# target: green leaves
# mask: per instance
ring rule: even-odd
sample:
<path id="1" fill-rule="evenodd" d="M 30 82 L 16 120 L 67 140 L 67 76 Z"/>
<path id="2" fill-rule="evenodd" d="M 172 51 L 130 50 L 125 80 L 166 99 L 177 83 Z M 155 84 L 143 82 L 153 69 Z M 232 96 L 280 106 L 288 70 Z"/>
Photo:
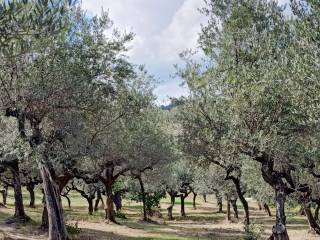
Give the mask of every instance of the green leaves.
<path id="1" fill-rule="evenodd" d="M 282 6 L 278 6 L 277 1 L 243 0 L 238 1 L 216 0 L 206 1 L 208 7 L 202 11 L 209 17 L 208 25 L 203 26 L 199 41 L 202 49 L 209 60 L 203 64 L 187 59 L 185 69 L 180 70 L 180 74 L 188 84 L 192 95 L 184 101 L 184 105 L 180 109 L 179 119 L 183 129 L 181 143 L 184 151 L 197 159 L 200 164 L 204 160 L 223 166 L 246 167 L 251 158 L 265 152 L 274 158 L 273 171 L 287 174 L 288 169 L 295 169 L 296 174 L 300 174 L 297 170 L 307 161 L 307 157 L 314 149 L 314 139 L 319 137 L 318 129 L 320 113 L 319 108 L 320 82 L 319 67 L 320 56 L 319 19 L 320 13 L 318 4 L 312 1 L 295 1 L 291 6 L 295 16 L 291 18 L 287 17 Z M 206 82 L 199 87 L 199 82 Z M 242 158 L 246 154 L 250 158 Z"/>
<path id="2" fill-rule="evenodd" d="M 65 26 L 68 12 L 66 12 L 67 6 L 70 6 L 66 0 L 60 0 L 49 3 L 48 0 L 34 0 L 30 1 L 24 0 L 18 0 L 16 1 L 5 1 L 0 4 L 0 23 L 2 31 L 0 41 L 0 50 L 3 54 L 7 54 L 10 52 L 5 48 L 12 48 L 14 45 L 14 56 L 24 53 L 28 50 L 30 53 L 32 44 L 39 36 L 44 37 L 48 37 L 61 31 L 62 31 Z M 26 44 L 27 42 L 30 47 L 29 49 L 25 49 Z M 25 46 L 21 47 L 23 43 Z"/>

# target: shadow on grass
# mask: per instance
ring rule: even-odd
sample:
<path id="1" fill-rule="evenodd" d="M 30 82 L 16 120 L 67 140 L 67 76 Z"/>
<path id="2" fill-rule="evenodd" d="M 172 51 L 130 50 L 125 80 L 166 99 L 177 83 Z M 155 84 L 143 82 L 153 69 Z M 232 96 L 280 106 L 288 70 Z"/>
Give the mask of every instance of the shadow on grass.
<path id="1" fill-rule="evenodd" d="M 207 221 L 220 221 L 225 219 L 225 217 L 224 215 L 220 215 L 214 214 L 206 216 L 200 215 L 196 215 L 196 214 L 194 215 L 188 215 L 184 217 L 178 216 L 174 216 L 174 217 L 176 221 L 187 220 L 198 222 Z"/>
<path id="2" fill-rule="evenodd" d="M 6 208 L 2 208 L 0 211 L 0 223 L 4 223 L 4 221 L 13 216 L 11 213 L 2 211 Z"/>
<path id="3" fill-rule="evenodd" d="M 99 230 L 94 230 L 90 229 L 82 228 L 82 233 L 75 239 L 80 240 L 202 240 L 211 239 L 209 238 L 203 237 L 183 236 L 179 236 L 174 234 L 170 234 L 161 232 L 162 233 L 158 236 L 125 236 L 118 234 L 113 233 Z M 153 235 L 156 235 L 156 233 L 153 233 Z M 226 239 L 222 239 L 220 240 L 224 240 Z"/>

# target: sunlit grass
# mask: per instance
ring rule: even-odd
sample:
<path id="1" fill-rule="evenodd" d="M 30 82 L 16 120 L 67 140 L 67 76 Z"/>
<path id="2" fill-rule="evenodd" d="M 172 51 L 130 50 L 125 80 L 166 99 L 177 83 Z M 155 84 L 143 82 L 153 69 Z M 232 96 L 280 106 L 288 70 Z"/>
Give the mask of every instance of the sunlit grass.
<path id="1" fill-rule="evenodd" d="M 100 208 L 98 212 L 94 212 L 92 216 L 88 216 L 88 208 L 86 200 L 76 193 L 72 192 L 69 196 L 71 200 L 71 207 L 69 210 L 66 198 L 62 198 L 63 207 L 66 220 L 70 223 L 75 223 L 80 222 L 84 223 L 83 227 L 85 228 L 79 236 L 81 240 L 86 238 L 84 234 L 89 231 L 91 236 L 97 236 L 92 240 L 99 239 L 104 239 L 159 240 L 202 240 L 206 239 L 223 240 L 234 240 L 242 238 L 243 230 L 241 226 L 243 219 L 243 210 L 239 204 L 239 208 L 240 220 L 235 220 L 235 224 L 239 223 L 241 225 L 233 225 L 225 224 L 218 228 L 214 228 L 215 225 L 225 221 L 225 213 L 217 213 L 217 207 L 213 197 L 210 195 L 210 201 L 205 204 L 202 197 L 199 196 L 197 200 L 197 210 L 193 210 L 191 197 L 186 199 L 186 217 L 180 217 L 180 201 L 177 197 L 173 213 L 175 221 L 168 221 L 166 216 L 167 212 L 166 208 L 170 203 L 169 196 L 161 201 L 162 208 L 160 210 L 162 214 L 163 218 L 154 218 L 154 223 L 146 223 L 142 221 L 142 204 L 124 199 L 122 212 L 126 215 L 127 219 L 116 219 L 120 223 L 119 230 L 116 225 L 111 227 L 104 221 L 104 210 Z M 41 222 L 42 210 L 42 194 L 38 189 L 36 192 L 36 208 L 32 208 L 28 207 L 29 201 L 29 195 L 25 190 L 23 194 L 26 213 L 32 220 L 27 224 L 19 225 L 18 231 L 30 233 L 38 230 Z M 265 236 L 269 234 L 274 221 L 274 217 L 267 217 L 263 211 L 257 211 L 257 206 L 255 202 L 249 199 L 252 222 L 262 225 L 266 231 Z M 288 209 L 287 216 L 289 234 L 291 230 L 308 232 L 308 224 L 305 217 L 297 215 L 297 209 Z M 9 190 L 8 203 L 7 208 L 0 208 L 0 223 L 14 214 L 14 204 L 13 192 Z M 96 224 L 93 226 L 101 226 L 99 231 L 88 228 L 85 223 Z M 133 236 L 128 232 L 137 231 L 138 233 Z M 118 229 L 115 234 L 113 229 Z M 222 208 L 226 211 L 226 205 Z M 274 215 L 273 207 L 272 211 Z M 232 228 L 237 227 L 237 229 Z"/>

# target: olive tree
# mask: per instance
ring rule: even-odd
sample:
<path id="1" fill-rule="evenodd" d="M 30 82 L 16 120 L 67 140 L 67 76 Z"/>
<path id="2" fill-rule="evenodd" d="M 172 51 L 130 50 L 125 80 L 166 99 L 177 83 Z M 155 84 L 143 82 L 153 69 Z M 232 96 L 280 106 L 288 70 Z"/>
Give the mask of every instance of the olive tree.
<path id="1" fill-rule="evenodd" d="M 229 129 L 224 135 L 238 153 L 261 164 L 261 172 L 263 179 L 275 190 L 276 212 L 276 222 L 273 228 L 272 239 L 289 239 L 286 228 L 285 201 L 287 196 L 296 192 L 308 194 L 310 187 L 295 179 L 296 171 L 306 160 L 307 141 L 313 134 L 312 129 L 317 129 L 318 121 L 318 103 L 317 98 L 319 86 L 317 66 L 319 54 L 316 33 L 309 31 L 312 37 L 306 38 L 300 35 L 300 26 L 306 32 L 305 22 L 301 16 L 308 16 L 308 22 L 316 25 L 317 21 L 309 21 L 317 18 L 317 5 L 312 1 L 297 1 L 299 7 L 306 12 L 295 19 L 288 19 L 284 13 L 284 7 L 280 7 L 275 1 L 244 0 L 240 1 L 206 1 L 207 6 L 203 11 L 209 18 L 208 24 L 203 27 L 200 39 L 200 43 L 211 64 L 198 79 L 194 78 L 196 83 L 204 83 L 212 88 L 211 95 L 223 102 L 232 114 L 228 125 Z M 311 47 L 305 52 L 298 50 L 305 49 L 305 45 Z M 315 60 L 310 62 L 310 57 Z"/>
<path id="2" fill-rule="evenodd" d="M 37 160 L 43 183 L 49 220 L 49 239 L 68 239 L 64 222 L 59 190 L 53 176 L 51 160 L 52 156 L 48 151 L 53 143 L 61 142 L 68 132 L 63 132 L 55 122 L 71 112 L 89 112 L 102 105 L 94 104 L 104 102 L 106 108 L 115 105 L 114 101 L 116 93 L 111 85 L 115 83 L 119 86 L 125 86 L 126 73 L 129 65 L 120 54 L 126 49 L 125 43 L 131 39 L 131 35 L 117 32 L 111 37 L 106 37 L 105 30 L 110 27 L 110 21 L 105 14 L 100 18 L 95 17 L 91 19 L 87 18 L 82 11 L 75 8 L 70 8 L 62 1 L 19 1 L 2 4 L 1 21 L 7 34 L 3 35 L 8 37 L 1 46 L 1 108 L 5 110 L 5 116 L 15 117 L 18 123 L 17 128 L 20 133 L 21 138 L 28 142 L 33 151 L 33 155 Z M 39 18 L 44 21 L 34 21 Z M 20 26 L 16 30 L 14 26 Z"/>

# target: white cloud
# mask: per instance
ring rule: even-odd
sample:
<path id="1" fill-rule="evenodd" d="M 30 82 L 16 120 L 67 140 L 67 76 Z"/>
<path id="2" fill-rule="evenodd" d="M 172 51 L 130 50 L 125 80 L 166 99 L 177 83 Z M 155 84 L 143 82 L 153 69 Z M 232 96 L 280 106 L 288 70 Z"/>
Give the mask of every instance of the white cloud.
<path id="1" fill-rule="evenodd" d="M 290 0 L 277 0 L 279 5 L 281 5 L 290 4 Z"/>
<path id="2" fill-rule="evenodd" d="M 166 29 L 164 29 L 159 37 L 158 41 L 159 51 L 160 56 L 170 62 L 174 62 L 178 61 L 178 54 L 183 51 L 187 49 L 195 49 L 197 46 L 198 37 L 201 29 L 200 24 L 205 22 L 205 17 L 197 9 L 203 6 L 203 1 L 195 0 L 186 0 L 180 8 L 176 13 L 171 22 Z"/>
<path id="3" fill-rule="evenodd" d="M 102 8 L 109 11 L 110 18 L 114 21 L 114 26 L 123 31 L 131 31 L 135 33 L 135 38 L 130 45 L 131 49 L 128 54 L 132 62 L 139 64 L 145 64 L 150 73 L 162 82 L 154 93 L 159 97 L 159 101 L 169 102 L 167 96 L 177 97 L 187 94 L 187 90 L 179 87 L 178 80 L 165 81 L 175 72 L 172 64 L 180 62 L 179 53 L 186 49 L 195 48 L 197 45 L 198 34 L 200 31 L 200 23 L 204 21 L 204 18 L 198 10 L 203 4 L 203 0 L 162 0 L 160 1 L 154 0 L 82 0 L 82 7 L 87 10 L 89 14 L 100 14 Z"/>

